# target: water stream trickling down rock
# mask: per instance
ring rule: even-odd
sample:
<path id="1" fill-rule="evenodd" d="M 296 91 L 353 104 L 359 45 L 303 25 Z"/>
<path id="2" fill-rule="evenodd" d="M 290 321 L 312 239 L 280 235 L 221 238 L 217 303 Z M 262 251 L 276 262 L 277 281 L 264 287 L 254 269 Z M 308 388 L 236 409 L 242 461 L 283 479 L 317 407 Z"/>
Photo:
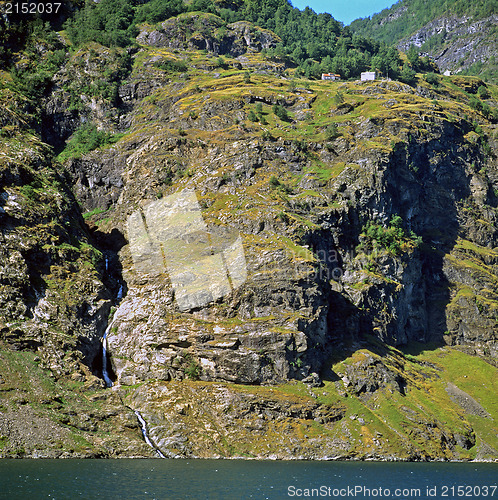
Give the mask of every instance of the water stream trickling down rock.
<path id="1" fill-rule="evenodd" d="M 107 335 L 112 325 L 112 322 L 111 322 L 105 332 L 102 343 L 102 375 L 103 377 L 107 387 L 112 387 L 113 383 L 109 376 L 109 374 L 107 368 L 107 361 L 108 363 L 107 354 L 107 350 L 106 346 L 107 340 Z"/>
<path id="2" fill-rule="evenodd" d="M 138 419 L 139 420 L 143 436 L 146 443 L 151 447 L 155 449 L 157 453 L 160 458 L 166 458 L 162 452 L 153 444 L 148 435 L 147 429 L 147 425 L 145 420 L 138 410 L 133 410 Z"/>

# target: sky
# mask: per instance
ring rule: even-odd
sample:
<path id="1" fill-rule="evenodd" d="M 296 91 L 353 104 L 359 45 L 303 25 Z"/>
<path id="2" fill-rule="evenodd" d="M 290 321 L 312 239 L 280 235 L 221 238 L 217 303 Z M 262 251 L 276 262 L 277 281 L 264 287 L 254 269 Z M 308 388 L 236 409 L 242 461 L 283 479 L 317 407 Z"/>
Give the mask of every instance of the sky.
<path id="1" fill-rule="evenodd" d="M 302 10 L 307 6 L 311 8 L 317 13 L 328 12 L 337 20 L 342 22 L 347 25 L 357 18 L 370 16 L 375 13 L 379 12 L 383 9 L 391 6 L 396 3 L 396 0 L 291 0 L 292 5 Z"/>

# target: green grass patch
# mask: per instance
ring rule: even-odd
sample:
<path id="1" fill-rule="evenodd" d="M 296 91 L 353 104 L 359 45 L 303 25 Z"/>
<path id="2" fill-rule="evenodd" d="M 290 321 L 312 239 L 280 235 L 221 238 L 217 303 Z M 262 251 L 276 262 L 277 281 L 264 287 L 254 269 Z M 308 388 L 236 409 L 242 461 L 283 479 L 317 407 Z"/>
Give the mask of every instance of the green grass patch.
<path id="1" fill-rule="evenodd" d="M 83 214 L 83 217 L 86 221 L 94 216 L 99 215 L 103 213 L 107 212 L 108 209 L 97 207 L 92 210 Z"/>
<path id="2" fill-rule="evenodd" d="M 77 130 L 66 144 L 66 146 L 62 152 L 58 155 L 57 160 L 63 162 L 70 158 L 77 158 L 96 149 L 115 143 L 125 135 L 123 134 L 115 134 L 97 129 L 96 125 L 89 123 L 85 123 Z"/>

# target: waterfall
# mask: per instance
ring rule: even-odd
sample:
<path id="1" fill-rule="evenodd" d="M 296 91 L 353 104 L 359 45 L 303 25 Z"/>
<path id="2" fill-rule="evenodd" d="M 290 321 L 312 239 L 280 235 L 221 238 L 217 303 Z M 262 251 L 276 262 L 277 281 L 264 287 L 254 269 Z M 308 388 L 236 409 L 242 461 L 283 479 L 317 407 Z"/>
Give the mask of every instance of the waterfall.
<path id="1" fill-rule="evenodd" d="M 107 361 L 108 363 L 107 354 L 107 350 L 106 346 L 107 342 L 107 336 L 109 329 L 112 324 L 112 322 L 106 330 L 103 338 L 102 357 L 103 357 L 102 364 L 102 374 L 107 387 L 112 387 L 113 383 L 109 376 L 109 374 L 107 368 Z"/>
<path id="2" fill-rule="evenodd" d="M 138 419 L 140 423 L 143 436 L 146 443 L 156 451 L 160 458 L 166 458 L 160 450 L 153 444 L 148 435 L 147 429 L 147 425 L 145 420 L 142 416 L 138 410 L 133 410 Z"/>
<path id="3" fill-rule="evenodd" d="M 113 317 L 106 329 L 102 341 L 102 375 L 104 379 L 105 383 L 108 388 L 113 386 L 113 382 L 110 378 L 107 368 L 108 359 L 107 354 L 107 337 L 109 333 L 116 318 L 118 310 L 116 309 Z M 123 284 L 119 281 L 119 286 L 115 301 L 118 303 L 123 297 Z M 109 266 L 109 260 L 107 254 L 105 257 L 105 269 L 107 273 Z"/>
<path id="4" fill-rule="evenodd" d="M 109 376 L 107 368 L 107 364 L 108 360 L 107 355 L 107 336 L 111 330 L 117 316 L 118 310 L 117 308 L 112 319 L 108 325 L 105 332 L 103 337 L 102 354 L 102 375 L 106 384 L 106 387 L 112 387 L 113 383 Z"/>

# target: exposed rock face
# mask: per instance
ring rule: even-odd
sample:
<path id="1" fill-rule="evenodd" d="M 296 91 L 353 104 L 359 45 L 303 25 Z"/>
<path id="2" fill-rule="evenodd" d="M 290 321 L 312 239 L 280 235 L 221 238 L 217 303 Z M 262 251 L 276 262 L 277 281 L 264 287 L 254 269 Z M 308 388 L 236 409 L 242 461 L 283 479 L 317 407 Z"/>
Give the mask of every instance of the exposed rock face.
<path id="1" fill-rule="evenodd" d="M 212 144 L 208 134 L 202 141 L 179 137 L 170 127 L 192 127 L 193 138 L 198 130 L 213 131 L 212 112 L 215 108 L 217 129 L 226 131 L 232 111 L 248 105 L 238 97 L 220 100 L 226 90 L 213 87 L 208 97 L 199 100 L 186 83 L 162 83 L 160 104 L 149 109 L 147 118 L 158 120 L 152 129 L 145 129 L 137 94 L 130 96 L 132 134 L 103 155 L 92 153 L 70 164 L 80 199 L 89 208 L 114 206 L 113 221 L 127 239 L 126 221 L 134 206 L 145 206 L 156 198 L 186 187 L 197 191 L 207 225 L 229 228 L 242 234 L 249 276 L 243 286 L 218 303 L 187 312 L 180 312 L 167 277 L 137 275 L 127 246 L 122 251 L 123 275 L 128 291 L 118 310 L 108 340 L 115 375 L 120 383 L 132 384 L 152 378 L 165 380 L 180 379 L 192 373 L 204 380 L 220 380 L 242 383 L 273 383 L 319 371 L 335 340 L 371 332 L 381 340 L 396 345 L 445 339 L 449 343 L 479 342 L 493 353 L 497 351 L 493 312 L 495 274 L 486 275 L 484 266 L 496 262 L 496 216 L 489 193 L 492 177 L 483 180 L 480 170 L 486 161 L 469 140 L 470 125 L 461 119 L 450 121 L 435 107 L 427 116 L 403 111 L 412 131 L 384 113 L 357 121 L 350 140 L 358 144 L 393 133 L 399 141 L 390 148 L 343 147 L 344 136 L 334 141 L 344 163 L 340 173 L 325 183 L 312 173 L 316 159 L 332 167 L 337 162 L 332 151 L 315 142 L 308 145 L 309 157 L 301 155 L 293 142 L 280 139 L 274 142 L 245 137 L 236 129 L 224 144 Z M 386 251 L 370 253 L 356 250 L 364 221 L 375 220 L 384 225 L 397 213 L 409 229 L 422 237 L 426 247 L 408 247 L 397 255 Z M 426 89 L 415 90 L 407 85 L 379 83 L 350 89 L 351 98 L 375 96 L 391 109 L 411 101 L 423 106 Z M 281 205 L 274 197 L 268 178 L 275 172 L 290 184 L 307 172 L 299 186 L 320 190 L 321 196 L 304 196 L 305 206 L 294 201 L 299 188 Z M 291 110 L 301 111 L 303 100 L 289 93 L 278 98 Z M 278 103 L 274 93 L 261 90 L 245 102 Z M 147 71 L 138 69 L 126 85 L 140 88 Z M 239 207 L 233 211 L 233 201 L 218 209 L 220 199 L 229 200 L 237 196 Z M 476 232 L 476 217 L 490 222 Z M 307 99 L 305 109 L 313 109 L 316 94 Z M 465 264 L 469 253 L 482 264 Z M 249 194 L 258 185 L 260 199 Z M 183 118 L 194 110 L 197 118 Z M 470 207 L 476 211 L 473 217 L 467 217 Z M 296 221 L 308 219 L 306 228 Z M 298 243 L 289 247 L 288 237 Z M 285 165 L 287 172 L 277 170 Z"/>
<path id="2" fill-rule="evenodd" d="M 473 398 L 453 384 L 448 384 L 446 390 L 452 399 L 458 403 L 468 414 L 478 415 L 485 418 L 490 418 L 490 416 L 482 406 Z"/>
<path id="3" fill-rule="evenodd" d="M 256 27 L 251 23 L 243 21 L 232 23 L 225 26 L 222 19 L 214 15 L 206 14 L 185 14 L 161 23 L 159 28 L 155 27 L 143 26 L 137 38 L 137 42 L 156 47 L 166 47 L 174 49 L 201 50 L 206 50 L 210 52 L 237 57 L 250 51 L 259 52 L 263 49 L 274 48 L 279 39 L 273 32 Z"/>
<path id="4" fill-rule="evenodd" d="M 45 363 L 59 374 L 72 372 L 82 361 L 90 367 L 96 361 L 102 333 L 105 328 L 110 307 L 110 293 L 101 280 L 102 254 L 90 244 L 91 240 L 72 195 L 63 184 L 67 181 L 47 161 L 48 151 L 44 145 L 21 129 L 18 134 L 25 140 L 22 148 L 9 141 L 13 155 L 2 155 L 0 161 L 0 197 L 2 208 L 0 214 L 1 239 L 0 256 L 0 331 L 4 340 L 17 347 L 38 350 Z"/>
<path id="5" fill-rule="evenodd" d="M 351 165 L 325 184 L 315 177 L 309 186 L 318 185 L 326 205 L 314 198 L 306 198 L 307 209 L 298 208 L 291 197 L 286 203 L 286 213 L 307 217 L 311 224 L 298 238 L 300 246 L 292 250 L 282 242 L 297 234 L 299 226 L 277 218 L 278 211 L 247 195 L 252 186 L 262 186 L 275 165 L 291 165 L 288 176 L 299 175 L 313 167 L 309 159 L 295 154 L 293 143 L 282 141 L 270 142 L 241 139 L 222 146 L 186 145 L 180 140 L 155 143 L 149 136 L 125 162 L 128 168 L 115 219 L 125 222 L 129 206 L 145 205 L 154 189 L 142 190 L 143 178 L 157 179 L 164 167 L 151 161 L 151 154 L 182 159 L 182 169 L 196 173 L 177 185 L 197 190 L 206 207 L 204 214 L 207 223 L 228 225 L 243 235 L 249 277 L 242 287 L 218 304 L 183 313 L 178 310 L 169 282 L 160 276 L 138 276 L 125 247 L 122 254 L 128 293 L 120 306 L 108 341 L 116 376 L 121 383 L 130 384 L 149 379 L 181 379 L 193 370 L 201 379 L 248 383 L 278 382 L 290 377 L 304 378 L 320 369 L 334 340 L 371 332 L 383 341 L 396 345 L 445 339 L 449 343 L 480 343 L 495 354 L 496 336 L 491 303 L 495 300 L 495 273 L 486 276 L 485 261 L 496 263 L 497 230 L 495 210 L 486 207 L 489 184 L 482 179 L 478 166 L 483 160 L 466 140 L 466 123 L 450 123 L 436 112 L 418 123 L 419 131 L 410 141 L 407 134 L 391 151 L 351 149 L 341 157 Z M 380 251 L 368 265 L 371 256 L 356 249 L 364 220 L 388 221 L 399 213 L 409 228 L 424 239 L 426 247 L 408 249 L 398 255 Z M 356 141 L 369 140 L 388 131 L 399 133 L 398 124 L 385 116 L 358 122 L 354 135 Z M 225 200 L 235 194 L 243 204 L 234 213 L 228 205 L 220 211 L 214 208 L 221 192 Z M 392 88 L 382 83 L 352 91 L 352 95 L 387 94 Z M 489 224 L 474 235 L 475 217 L 462 219 L 471 205 Z M 311 154 L 325 162 L 334 162 L 330 153 L 318 144 L 310 146 Z M 409 99 L 420 99 L 410 86 L 397 87 Z M 267 186 L 259 191 L 262 199 L 271 200 L 272 188 Z M 182 99 L 163 112 L 172 119 Z M 221 174 L 235 168 L 236 176 L 224 180 Z M 470 251 L 479 264 L 465 264 Z M 218 113 L 233 108 L 229 102 L 225 108 L 217 103 Z M 475 304 L 478 296 L 484 297 L 480 311 Z M 253 204 L 260 207 L 256 220 L 253 214 Z M 470 300 L 464 297 L 467 286 L 472 290 Z M 329 208 L 334 199 L 339 207 Z"/>
<path id="6" fill-rule="evenodd" d="M 238 383 L 253 383 L 281 382 L 292 376 L 304 377 L 314 370 L 318 370 L 323 357 L 318 352 L 312 356 L 308 350 L 310 346 L 318 346 L 321 351 L 326 341 L 327 324 L 326 320 L 327 306 L 323 299 L 319 306 L 311 298 L 320 292 L 314 287 L 300 294 L 283 278 L 277 297 L 272 293 L 256 297 L 258 282 L 246 285 L 243 292 L 237 293 L 227 305 L 228 310 L 246 310 L 248 318 L 231 320 L 225 316 L 217 316 L 208 310 L 195 314 L 177 314 L 170 289 L 165 286 L 158 287 L 158 283 L 138 287 L 129 286 L 127 296 L 119 307 L 115 323 L 115 330 L 108 337 L 109 349 L 113 357 L 113 367 L 121 383 L 132 384 L 152 378 L 166 380 L 183 378 L 198 366 L 200 378 L 204 380 L 225 380 Z M 156 303 L 146 297 L 161 297 Z M 299 304 L 304 306 L 297 311 L 294 306 Z M 280 314 L 269 320 L 280 308 Z M 313 314 L 312 304 L 318 310 Z M 137 333 L 147 331 L 146 335 Z"/>
<path id="7" fill-rule="evenodd" d="M 429 49 L 428 53 L 432 56 L 442 72 L 449 70 L 453 72 L 465 69 L 475 63 L 486 63 L 496 56 L 498 49 L 496 38 L 493 34 L 498 20 L 498 15 L 494 15 L 484 19 L 472 20 L 466 17 L 445 16 L 430 22 L 411 36 L 401 41 L 397 47 L 406 52 L 412 44 L 419 47 L 437 36 L 438 42 L 434 48 Z"/>
<path id="8" fill-rule="evenodd" d="M 357 394 L 371 394 L 381 388 L 388 387 L 392 390 L 396 390 L 403 394 L 406 382 L 401 375 L 386 368 L 382 361 L 368 355 L 353 365 L 346 368 L 346 374 L 343 380 L 345 386 L 349 388 Z"/>
<path id="9" fill-rule="evenodd" d="M 75 194 L 83 205 L 89 210 L 98 208 L 103 209 L 107 209 L 118 201 L 121 190 L 123 186 L 123 178 L 122 178 L 124 167 L 123 158 L 118 157 L 111 151 L 103 154 L 100 152 L 95 154 L 92 161 L 92 155 L 89 155 L 83 159 L 73 159 L 68 162 L 67 169 L 74 179 L 73 190 Z"/>
<path id="10" fill-rule="evenodd" d="M 264 397 L 251 395 L 243 390 L 224 385 L 199 383 L 191 385 L 174 382 L 166 386 L 159 383 L 148 386 L 147 391 L 135 390 L 126 398 L 130 405 L 141 410 L 148 423 L 150 438 L 167 457 L 175 458 L 180 457 L 222 457 L 226 455 L 226 445 L 235 452 L 235 456 L 285 458 L 291 456 L 304 459 L 332 457 L 338 453 L 343 453 L 348 449 L 347 441 L 338 439 L 332 440 L 325 436 L 318 436 L 306 443 L 292 432 L 281 434 L 280 428 L 292 429 L 296 424 L 310 432 L 314 423 L 318 422 L 331 429 L 345 417 L 345 407 L 339 401 L 335 406 L 319 404 L 310 397 L 298 398 L 290 394 L 284 394 L 268 389 L 263 390 Z M 204 402 L 197 405 L 194 400 Z M 337 446 L 332 450 L 332 442 Z"/>
<path id="11" fill-rule="evenodd" d="M 100 129 L 117 130 L 128 126 L 120 120 L 121 113 L 119 108 L 126 109 L 126 103 L 118 94 L 118 83 L 124 79 L 130 70 L 130 51 L 118 48 L 107 48 L 95 43 L 88 46 L 87 50 L 77 51 L 71 55 L 66 63 L 53 77 L 53 89 L 50 95 L 44 99 L 42 118 L 43 126 L 40 131 L 42 139 L 56 148 L 61 148 L 79 126 L 90 121 Z"/>
<path id="12" fill-rule="evenodd" d="M 76 384 L 82 400 L 70 407 L 61 403 L 64 416 L 93 397 L 107 399 L 101 379 L 101 338 L 106 330 L 110 368 L 117 387 L 110 392 L 106 416 L 95 411 L 61 422 L 90 435 L 103 456 L 126 455 L 140 433 L 131 408 L 144 414 L 153 442 L 168 456 L 342 457 L 423 459 L 472 457 L 476 441 L 473 429 L 448 400 L 450 424 L 429 413 L 433 403 L 428 386 L 449 400 L 435 366 L 404 357 L 395 347 L 432 343 L 467 347 L 475 354 L 494 361 L 497 354 L 498 211 L 495 124 L 468 106 L 469 98 L 458 85 L 479 85 L 480 79 L 454 79 L 436 90 L 423 81 L 417 89 L 397 82 L 312 82 L 308 89 L 291 87 L 258 51 L 277 39 L 243 22 L 222 27 L 216 17 L 188 15 L 142 30 L 138 39 L 142 46 L 133 54 L 93 46 L 75 53 L 57 76 L 58 84 L 46 102 L 47 140 L 68 135 L 77 124 L 89 119 L 102 129 L 124 133 L 117 143 L 66 161 L 67 177 L 56 174 L 48 162 L 44 146 L 26 133 L 27 146 L 0 157 L 0 223 L 3 244 L 0 250 L 0 330 L 5 347 L 35 351 L 42 369 L 50 369 L 57 383 Z M 182 309 L 167 264 L 143 274 L 133 259 L 128 217 L 145 212 L 152 203 L 184 190 L 194 192 L 210 237 L 209 258 L 223 253 L 234 234 L 242 240 L 247 278 L 217 299 Z M 118 82 L 112 97 L 84 93 L 80 84 L 88 77 L 99 88 L 103 61 L 109 55 Z M 113 455 L 111 442 L 100 435 L 113 427 L 128 434 L 126 445 Z M 381 424 L 374 411 L 392 412 L 388 398 L 394 399 L 401 424 Z M 186 227 L 180 251 L 190 252 L 197 240 Z M 221 70 L 211 53 L 239 56 Z M 8 421 L 22 402 L 13 399 L 1 413 Z M 66 184 L 70 184 L 84 212 L 91 227 L 86 226 Z M 154 250 L 164 265 L 171 258 L 165 246 Z M 236 64 L 268 71 L 248 76 Z M 222 438 L 235 445 L 213 450 L 212 444 Z M 63 110 L 76 95 L 76 110 Z M 188 68 L 172 65 L 171 61 L 188 61 Z M 359 351 L 370 343 L 378 352 Z M 248 444 L 256 434 L 259 446 Z M 72 91 L 71 67 L 76 67 Z M 257 121 L 247 119 L 254 111 Z"/>

